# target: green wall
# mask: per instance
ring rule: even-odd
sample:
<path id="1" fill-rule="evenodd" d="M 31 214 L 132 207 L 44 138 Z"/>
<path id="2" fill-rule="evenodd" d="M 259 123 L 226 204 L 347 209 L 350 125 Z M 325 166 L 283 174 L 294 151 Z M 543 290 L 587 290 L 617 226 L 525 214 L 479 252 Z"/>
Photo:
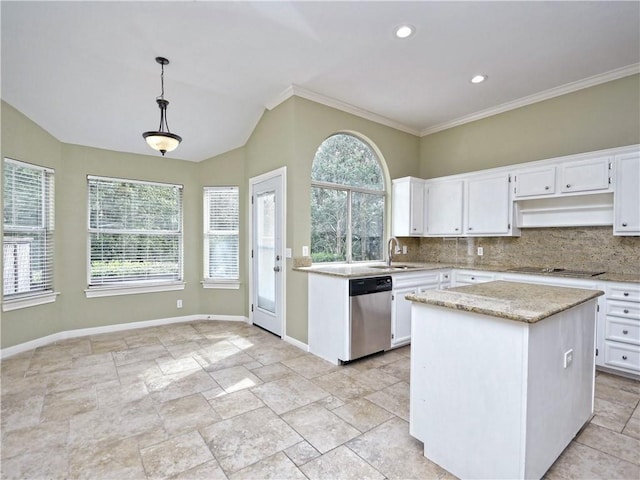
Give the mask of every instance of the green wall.
<path id="1" fill-rule="evenodd" d="M 199 163 L 168 159 L 155 155 L 135 155 L 61 143 L 11 106 L 2 102 L 2 156 L 55 168 L 56 183 L 56 225 L 55 290 L 61 292 L 55 303 L 3 313 L 0 322 L 0 345 L 4 348 L 61 331 L 197 314 L 248 316 L 249 294 L 247 253 L 249 246 L 249 179 L 281 167 L 287 167 L 287 231 L 286 246 L 292 249 L 294 258 L 301 256 L 302 246 L 310 245 L 310 170 L 317 147 L 330 135 L 345 131 L 359 134 L 373 143 L 386 163 L 390 179 L 411 175 L 428 178 L 612 147 L 640 143 L 640 76 L 636 75 L 552 99 L 420 138 L 299 97 L 293 97 L 270 111 L 265 111 L 245 146 Z M 119 296 L 87 299 L 84 292 L 86 285 L 86 178 L 88 174 L 184 184 L 184 267 L 186 287 L 184 291 Z M 203 219 L 202 187 L 211 185 L 240 185 L 241 231 L 240 288 L 236 290 L 202 289 Z M 287 262 L 287 335 L 302 342 L 307 343 L 307 275 L 293 270 L 290 258 Z M 184 308 L 176 309 L 176 299 L 182 299 Z"/>
<path id="2" fill-rule="evenodd" d="M 640 143 L 640 75 L 633 75 L 510 111 L 423 137 L 420 142 L 420 177 L 430 178 L 543 159 Z"/>
<path id="3" fill-rule="evenodd" d="M 294 258 L 302 256 L 302 246 L 310 246 L 310 183 L 311 167 L 317 148 L 326 138 L 335 133 L 346 131 L 359 134 L 370 141 L 379 151 L 386 164 L 391 178 L 418 174 L 419 141 L 416 137 L 362 118 L 297 97 L 293 97 L 274 109 L 265 113 L 246 145 L 247 179 L 283 167 L 287 167 L 287 233 L 286 246 L 292 249 Z M 286 335 L 305 343 L 307 342 L 307 303 L 308 291 L 307 274 L 292 270 L 293 262 L 290 258 L 287 262 L 286 307 L 287 316 Z"/>
<path id="4" fill-rule="evenodd" d="M 202 289 L 203 219 L 202 187 L 209 185 L 243 185 L 245 181 L 244 158 L 242 149 L 199 163 L 174 160 L 156 155 L 137 155 L 61 143 L 8 104 L 2 102 L 2 156 L 55 168 L 55 234 L 54 287 L 60 294 L 54 303 L 20 309 L 2 313 L 0 329 L 1 335 L 0 345 L 4 348 L 63 331 L 124 323 L 200 314 L 247 316 L 244 284 L 237 290 Z M 94 298 L 87 299 L 84 292 L 87 287 L 87 175 L 94 175 L 183 184 L 184 276 L 186 286 L 183 291 L 176 291 Z M 177 299 L 183 299 L 183 309 L 176 309 Z M 245 205 L 246 199 L 241 189 L 241 208 Z M 247 250 L 242 237 L 241 248 Z"/>
<path id="5" fill-rule="evenodd" d="M 218 315 L 244 316 L 248 318 L 248 265 L 246 253 L 248 249 L 247 238 L 249 213 L 248 208 L 248 185 L 246 179 L 245 162 L 245 148 L 240 148 L 196 164 L 197 180 L 197 190 L 201 192 L 204 186 L 238 186 L 240 199 L 239 211 L 240 215 L 240 264 L 240 288 L 236 290 L 226 289 L 210 289 L 198 288 L 199 296 L 200 313 L 208 313 Z M 201 195 L 197 204 L 196 214 L 198 219 L 196 229 L 190 233 L 197 245 L 196 251 L 197 255 L 195 268 L 199 282 L 203 275 L 202 259 L 204 254 L 203 235 L 203 223 L 204 209 Z"/>

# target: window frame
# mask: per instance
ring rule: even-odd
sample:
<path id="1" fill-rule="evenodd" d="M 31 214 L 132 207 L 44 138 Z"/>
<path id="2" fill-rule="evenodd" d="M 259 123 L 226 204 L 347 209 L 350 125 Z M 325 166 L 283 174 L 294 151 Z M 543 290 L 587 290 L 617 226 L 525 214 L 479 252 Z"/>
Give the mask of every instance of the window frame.
<path id="1" fill-rule="evenodd" d="M 353 193 L 360 193 L 372 195 L 376 195 L 382 197 L 383 203 L 381 223 L 383 227 L 382 236 L 383 244 L 387 231 L 387 203 L 388 195 L 386 177 L 386 171 L 381 160 L 380 155 L 370 142 L 353 133 L 345 132 L 338 132 L 327 137 L 320 145 L 335 136 L 341 135 L 350 136 L 363 143 L 374 155 L 382 176 L 382 189 L 378 190 L 330 182 L 314 180 L 312 172 L 310 187 L 310 191 L 314 188 L 321 188 L 329 190 L 346 191 L 347 217 L 346 246 L 345 259 L 331 262 L 320 262 L 323 264 L 338 264 L 367 263 L 371 262 L 384 261 L 385 257 L 384 245 L 382 249 L 382 258 L 377 260 L 353 260 L 352 250 L 353 224 L 352 209 L 353 205 L 352 196 Z M 313 254 L 310 247 L 310 257 Z M 313 162 L 316 160 L 315 155 Z"/>
<path id="2" fill-rule="evenodd" d="M 182 290 L 185 288 L 184 275 L 184 186 L 179 184 L 113 177 L 87 175 L 87 255 L 87 288 L 85 292 L 87 298 L 92 298 L 110 296 Z M 180 220 L 178 224 L 178 230 L 170 235 L 179 238 L 178 257 L 179 267 L 178 278 L 162 280 L 157 279 L 149 280 L 132 280 L 109 283 L 91 283 L 91 238 L 92 234 L 100 232 L 100 229 L 91 227 L 91 181 L 101 181 L 122 184 L 133 184 L 157 186 L 177 189 L 179 197 Z M 138 234 L 163 235 L 157 230 L 148 230 L 130 229 L 129 234 Z M 112 234 L 127 234 L 128 229 L 113 229 Z"/>
<path id="3" fill-rule="evenodd" d="M 203 288 L 226 289 L 240 289 L 240 187 L 236 185 L 203 186 L 203 279 L 201 283 Z M 213 235 L 221 235 L 221 232 L 235 232 L 227 234 L 230 236 L 235 235 L 237 244 L 236 250 L 237 252 L 237 275 L 234 277 L 215 277 L 209 276 L 210 267 L 208 250 L 209 240 Z M 210 230 L 210 210 L 211 204 L 208 192 L 213 191 L 231 191 L 235 191 L 237 206 L 236 230 Z"/>
<path id="4" fill-rule="evenodd" d="M 18 167 L 36 171 L 43 175 L 43 182 L 40 188 L 41 196 L 40 201 L 41 221 L 39 227 L 9 226 L 4 222 L 4 210 L 2 223 L 3 243 L 3 257 L 4 255 L 5 233 L 10 232 L 23 233 L 27 235 L 35 233 L 44 234 L 46 253 L 44 259 L 47 266 L 48 281 L 43 288 L 31 289 L 31 285 L 28 291 L 5 294 L 3 280 L 2 299 L 2 311 L 9 311 L 54 302 L 59 292 L 55 292 L 55 176 L 55 172 L 53 168 L 22 161 L 4 156 L 2 165 L 3 171 L 3 182 L 6 175 L 6 164 L 12 164 Z M 3 191 L 3 210 L 6 203 L 5 195 L 7 191 Z M 3 261 L 3 270 L 5 265 Z"/>

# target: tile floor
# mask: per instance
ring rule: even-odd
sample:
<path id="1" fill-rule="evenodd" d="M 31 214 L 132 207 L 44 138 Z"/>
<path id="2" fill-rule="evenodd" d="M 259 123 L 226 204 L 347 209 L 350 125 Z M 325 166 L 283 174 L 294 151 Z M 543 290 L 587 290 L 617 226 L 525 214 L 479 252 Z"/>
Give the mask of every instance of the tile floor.
<path id="1" fill-rule="evenodd" d="M 103 479 L 181 478 L 186 479 L 417 479 L 453 478 L 422 455 L 422 444 L 408 435 L 410 349 L 406 347 L 337 368 L 255 327 L 235 322 L 195 322 L 72 339 L 36 349 L 1 361 L 1 478 L 30 479 L 80 478 Z M 548 479 L 640 479 L 640 383 L 601 372 L 597 375 L 595 414 L 591 422 L 570 445 L 547 473 Z"/>

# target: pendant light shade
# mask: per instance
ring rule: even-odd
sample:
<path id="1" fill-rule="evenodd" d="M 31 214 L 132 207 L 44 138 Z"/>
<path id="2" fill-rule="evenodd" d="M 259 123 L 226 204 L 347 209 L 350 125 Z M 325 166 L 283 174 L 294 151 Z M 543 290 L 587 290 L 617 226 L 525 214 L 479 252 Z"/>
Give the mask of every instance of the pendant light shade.
<path id="1" fill-rule="evenodd" d="M 179 144 L 182 140 L 181 136 L 170 132 L 168 125 L 166 111 L 170 101 L 164 100 L 164 65 L 169 64 L 169 60 L 163 57 L 156 57 L 156 61 L 160 64 L 162 69 L 161 78 L 161 95 L 155 99 L 160 109 L 160 123 L 157 131 L 147 131 L 142 134 L 148 145 L 155 150 L 159 151 L 164 156 L 166 152 L 170 152 L 176 149 Z"/>

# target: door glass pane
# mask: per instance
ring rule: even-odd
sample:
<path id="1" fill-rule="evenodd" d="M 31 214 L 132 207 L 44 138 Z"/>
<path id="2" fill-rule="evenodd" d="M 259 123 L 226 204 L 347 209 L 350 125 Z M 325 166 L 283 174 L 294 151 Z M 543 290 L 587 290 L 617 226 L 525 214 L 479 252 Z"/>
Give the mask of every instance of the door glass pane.
<path id="1" fill-rule="evenodd" d="M 346 261 L 347 245 L 347 221 L 348 217 L 347 200 L 347 191 L 321 187 L 312 187 L 311 192 L 311 254 L 313 262 L 329 262 Z"/>
<path id="2" fill-rule="evenodd" d="M 257 252 L 253 253 L 257 255 L 258 281 L 257 289 L 258 295 L 258 307 L 269 312 L 275 313 L 275 274 L 274 270 L 275 264 L 275 191 L 270 191 L 261 193 L 257 195 L 256 217 L 256 242 Z"/>
<path id="3" fill-rule="evenodd" d="M 375 194 L 371 194 L 356 192 L 352 192 L 352 229 L 351 233 L 352 249 L 352 261 L 383 260 L 383 250 L 384 196 Z"/>

